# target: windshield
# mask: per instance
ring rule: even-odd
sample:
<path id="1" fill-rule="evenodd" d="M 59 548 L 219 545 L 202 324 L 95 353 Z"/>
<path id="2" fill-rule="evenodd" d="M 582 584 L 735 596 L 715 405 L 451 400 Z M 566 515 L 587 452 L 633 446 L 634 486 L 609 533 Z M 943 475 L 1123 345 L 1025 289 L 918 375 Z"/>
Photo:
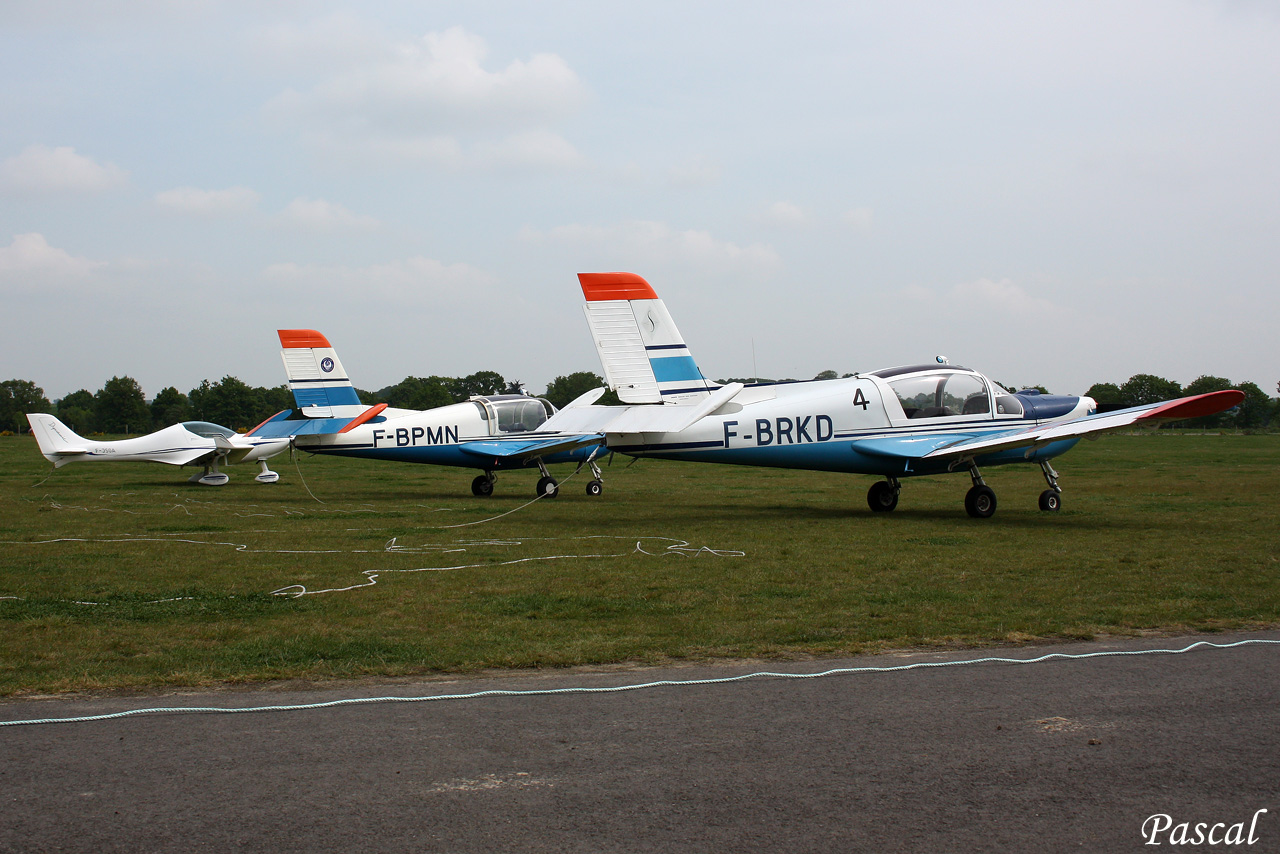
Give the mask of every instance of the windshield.
<path id="1" fill-rule="evenodd" d="M 968 373 L 942 372 L 932 374 L 918 375 L 888 382 L 898 398 L 907 417 L 911 419 L 944 417 L 966 415 L 990 415 L 990 405 L 986 384 L 979 375 Z"/>

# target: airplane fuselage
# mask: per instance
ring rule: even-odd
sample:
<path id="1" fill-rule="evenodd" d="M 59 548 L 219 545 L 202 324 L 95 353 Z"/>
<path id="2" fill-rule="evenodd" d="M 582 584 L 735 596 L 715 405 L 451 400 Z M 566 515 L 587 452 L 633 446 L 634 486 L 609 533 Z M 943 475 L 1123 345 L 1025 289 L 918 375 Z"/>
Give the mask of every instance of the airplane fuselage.
<path id="1" fill-rule="evenodd" d="M 377 416 L 345 432 L 296 436 L 295 443 L 298 448 L 309 452 L 372 459 L 485 469 L 490 471 L 537 466 L 536 460 L 477 456 L 476 444 L 527 442 L 544 439 L 557 434 L 538 432 L 537 427 L 546 421 L 551 408 L 540 399 L 521 396 L 496 396 L 420 411 L 387 409 Z M 576 462 L 586 460 L 595 448 L 588 447 L 544 455 L 543 463 Z"/>
<path id="2" fill-rule="evenodd" d="M 1088 414 L 1096 405 L 1088 398 L 1011 394 L 974 371 L 948 366 L 921 366 L 833 380 L 749 386 L 735 396 L 732 401 L 679 433 L 608 433 L 609 449 L 630 455 L 694 461 L 859 473 L 899 478 L 944 472 L 952 468 L 951 462 L 903 458 L 902 449 L 916 444 L 930 451 L 956 441 L 1032 427 L 1053 420 Z M 1047 460 L 1072 448 L 1075 438 L 1035 448 L 1029 455 L 1025 449 L 998 452 L 977 458 L 978 465 Z"/>

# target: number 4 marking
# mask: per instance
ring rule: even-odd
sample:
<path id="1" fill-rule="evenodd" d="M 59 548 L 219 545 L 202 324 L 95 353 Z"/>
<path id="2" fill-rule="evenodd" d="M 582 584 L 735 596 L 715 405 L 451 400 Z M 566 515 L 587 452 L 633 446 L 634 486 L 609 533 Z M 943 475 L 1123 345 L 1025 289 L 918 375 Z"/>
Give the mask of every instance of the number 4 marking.
<path id="1" fill-rule="evenodd" d="M 869 409 L 869 403 L 861 389 L 857 389 L 853 401 L 853 405 L 862 407 L 866 411 Z"/>

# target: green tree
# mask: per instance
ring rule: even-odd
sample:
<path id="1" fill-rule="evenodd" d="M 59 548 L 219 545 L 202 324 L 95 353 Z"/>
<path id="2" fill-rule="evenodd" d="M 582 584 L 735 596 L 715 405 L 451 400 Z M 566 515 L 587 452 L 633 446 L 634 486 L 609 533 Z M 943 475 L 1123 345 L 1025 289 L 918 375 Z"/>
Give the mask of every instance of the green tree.
<path id="1" fill-rule="evenodd" d="M 174 387 L 170 386 L 160 391 L 150 405 L 153 426 L 158 429 L 186 421 L 191 419 L 191 407 L 187 395 L 180 392 Z"/>
<path id="2" fill-rule="evenodd" d="M 94 395 L 87 390 L 82 389 L 68 395 L 56 402 L 55 413 L 58 418 L 78 433 L 86 435 L 97 430 Z"/>
<path id="3" fill-rule="evenodd" d="M 206 379 L 197 388 L 192 390 L 188 396 L 197 419 L 212 422 L 236 430 L 249 429 L 257 424 L 267 416 L 261 388 L 252 388 L 234 376 L 225 376 L 221 381 L 212 384 Z"/>
<path id="4" fill-rule="evenodd" d="M 254 422 L 250 426 L 255 426 L 265 419 L 285 410 L 292 409 L 296 406 L 292 391 L 285 384 L 270 388 L 257 388 L 262 401 L 263 408 Z M 363 403 L 363 396 L 369 393 L 356 391 Z"/>
<path id="5" fill-rule="evenodd" d="M 51 406 L 42 389 L 30 381 L 12 379 L 0 383 L 0 430 L 14 430 L 21 433 L 27 428 L 26 413 L 50 412 Z"/>
<path id="6" fill-rule="evenodd" d="M 1242 382 L 1234 387 L 1245 393 L 1245 397 L 1235 414 L 1234 422 L 1236 427 L 1243 429 L 1255 429 L 1264 425 L 1267 421 L 1273 405 L 1271 398 L 1254 383 L 1250 382 Z"/>
<path id="7" fill-rule="evenodd" d="M 1148 374 L 1139 374 L 1133 376 L 1120 387 L 1123 405 L 1136 406 L 1174 399 L 1182 395 L 1181 385 L 1176 382 Z"/>
<path id="8" fill-rule="evenodd" d="M 548 385 L 544 397 L 558 409 L 562 408 L 587 391 L 604 386 L 605 382 L 599 375 L 586 371 L 581 371 L 564 376 L 558 376 Z"/>
<path id="9" fill-rule="evenodd" d="M 836 371 L 828 369 L 821 372 L 812 379 L 817 380 L 830 380 L 838 378 L 839 376 Z"/>
<path id="10" fill-rule="evenodd" d="M 135 380 L 129 377 L 119 377 L 113 376 L 94 397 L 94 412 L 97 429 L 103 432 L 112 433 L 149 432 L 151 423 L 151 411 L 147 405 L 141 388 Z"/>
<path id="11" fill-rule="evenodd" d="M 484 396 L 503 394 L 507 388 L 507 382 L 501 375 L 491 371 L 481 371 L 462 378 L 438 378 L 450 394 L 455 402 L 462 402 L 475 395 Z"/>
<path id="12" fill-rule="evenodd" d="M 1085 396 L 1093 398 L 1099 405 L 1123 405 L 1124 397 L 1119 386 L 1112 383 L 1095 383 L 1086 391 Z"/>
<path id="13" fill-rule="evenodd" d="M 407 377 L 399 383 L 383 390 L 382 395 L 390 407 L 397 408 L 423 410 L 451 404 L 456 402 L 439 378 L 434 376 L 429 378 Z"/>

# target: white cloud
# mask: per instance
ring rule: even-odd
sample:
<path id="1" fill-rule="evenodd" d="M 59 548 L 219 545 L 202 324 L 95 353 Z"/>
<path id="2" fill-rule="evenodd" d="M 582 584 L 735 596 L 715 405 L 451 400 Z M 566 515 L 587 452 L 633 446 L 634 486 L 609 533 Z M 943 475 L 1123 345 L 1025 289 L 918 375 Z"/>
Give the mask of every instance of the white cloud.
<path id="1" fill-rule="evenodd" d="M 279 216 L 279 222 L 314 230 L 372 230 L 379 226 L 378 220 L 370 216 L 357 214 L 340 204 L 324 200 L 301 197 L 292 201 Z"/>
<path id="2" fill-rule="evenodd" d="M 363 267 L 339 265 L 300 264 L 289 262 L 271 265 L 263 271 L 262 278 L 268 283 L 291 289 L 304 289 L 312 300 L 358 301 L 363 305 L 382 301 L 405 305 L 430 305 L 467 300 L 491 291 L 496 281 L 492 275 L 468 264 L 458 263 L 447 265 L 437 260 L 416 256 L 406 259 Z"/>
<path id="3" fill-rule="evenodd" d="M 37 233 L 17 234 L 8 247 L 0 247 L 0 284 L 7 290 L 37 292 L 46 286 L 54 286 L 87 279 L 93 271 L 106 266 L 106 263 L 73 256 L 65 250 L 50 246 L 43 235 Z"/>
<path id="4" fill-rule="evenodd" d="M 581 158 L 569 143 L 547 128 L 577 111 L 586 100 L 586 88 L 562 57 L 547 53 L 534 54 L 529 60 L 514 60 L 498 71 L 483 66 L 488 52 L 483 40 L 459 27 L 407 41 L 386 41 L 378 50 L 363 33 L 359 47 L 309 88 L 285 90 L 263 106 L 268 119 L 282 126 L 297 129 L 313 142 L 335 150 L 351 149 L 396 154 L 411 159 L 442 161 L 454 165 L 572 165 Z"/>
<path id="5" fill-rule="evenodd" d="M 635 220 L 611 226 L 566 225 L 543 231 L 527 227 L 520 231 L 520 240 L 532 244 L 556 244 L 577 247 L 590 247 L 594 253 L 602 253 L 634 265 L 687 264 L 706 269 L 726 271 L 758 271 L 762 268 L 774 269 L 781 263 L 778 255 L 771 247 L 759 244 L 744 246 L 714 238 L 709 232 L 694 230 L 678 231 L 665 223 Z"/>
<path id="6" fill-rule="evenodd" d="M 204 190 L 192 187 L 181 187 L 161 192 L 155 195 L 155 203 L 164 209 L 183 214 L 203 216 L 216 216 L 236 214 L 250 211 L 256 206 L 260 198 L 258 193 L 246 187 L 237 186 L 221 190 Z"/>
<path id="7" fill-rule="evenodd" d="M 0 184 L 16 190 L 39 192 L 100 192 L 124 186 L 127 182 L 127 172 L 112 163 L 100 164 L 91 157 L 77 154 L 73 148 L 65 146 L 53 148 L 38 144 L 29 146 L 19 154 L 5 160 L 0 166 Z"/>

